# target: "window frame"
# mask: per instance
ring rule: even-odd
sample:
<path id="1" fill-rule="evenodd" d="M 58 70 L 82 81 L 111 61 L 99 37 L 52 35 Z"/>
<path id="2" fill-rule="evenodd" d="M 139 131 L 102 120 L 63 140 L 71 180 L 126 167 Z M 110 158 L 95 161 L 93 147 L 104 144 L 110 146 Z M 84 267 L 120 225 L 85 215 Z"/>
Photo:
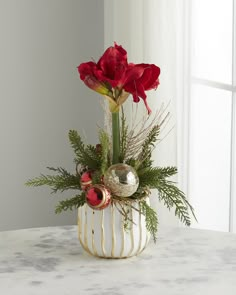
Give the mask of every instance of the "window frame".
<path id="1" fill-rule="evenodd" d="M 178 117 L 179 123 L 178 132 L 179 136 L 178 143 L 180 147 L 178 154 L 178 164 L 180 168 L 180 175 L 179 180 L 181 188 L 189 195 L 190 187 L 190 169 L 189 165 L 190 159 L 190 134 L 191 130 L 190 119 L 191 91 L 191 86 L 195 84 L 207 86 L 212 88 L 230 91 L 232 96 L 231 105 L 231 131 L 230 154 L 230 185 L 229 208 L 229 212 L 228 216 L 229 222 L 228 232 L 236 232 L 236 0 L 232 0 L 233 5 L 232 18 L 232 85 L 205 79 L 204 78 L 192 76 L 191 65 L 191 38 L 192 8 L 191 1 L 185 1 L 182 10 L 183 15 L 181 23 L 182 29 L 182 35 L 179 41 L 182 39 L 181 58 L 181 63 L 183 68 L 182 87 L 182 92 L 181 90 L 182 97 L 179 101 L 178 113 L 181 115 Z"/>

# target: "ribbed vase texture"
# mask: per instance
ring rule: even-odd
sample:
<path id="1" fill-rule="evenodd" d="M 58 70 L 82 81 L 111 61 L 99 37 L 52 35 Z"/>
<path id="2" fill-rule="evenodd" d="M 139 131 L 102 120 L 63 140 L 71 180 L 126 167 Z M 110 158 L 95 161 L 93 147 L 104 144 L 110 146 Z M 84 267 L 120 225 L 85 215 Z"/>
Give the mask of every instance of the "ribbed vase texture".
<path id="1" fill-rule="evenodd" d="M 150 235 L 146 228 L 145 216 L 139 212 L 140 206 L 138 202 L 132 202 L 132 206 L 126 206 L 124 211 L 128 212 L 128 220 L 121 213 L 122 209 L 118 203 L 113 203 L 103 210 L 94 210 L 89 207 L 86 204 L 78 209 L 78 233 L 80 242 L 85 251 L 95 256 L 107 258 L 124 258 L 136 255 L 143 251 L 150 239 Z"/>

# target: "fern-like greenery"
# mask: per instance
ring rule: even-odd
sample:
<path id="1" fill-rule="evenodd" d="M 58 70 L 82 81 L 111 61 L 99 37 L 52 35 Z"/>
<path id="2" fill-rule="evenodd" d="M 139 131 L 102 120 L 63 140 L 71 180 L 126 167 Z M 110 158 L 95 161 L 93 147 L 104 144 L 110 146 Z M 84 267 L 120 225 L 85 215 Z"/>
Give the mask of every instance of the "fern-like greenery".
<path id="1" fill-rule="evenodd" d="M 158 188 L 157 187 L 160 181 L 168 177 L 175 175 L 177 172 L 177 168 L 175 167 L 151 167 L 147 168 L 140 169 L 137 171 L 139 178 L 139 183 L 141 187 L 148 186 L 149 186 L 150 189 L 154 188 Z"/>
<path id="2" fill-rule="evenodd" d="M 138 157 L 138 159 L 140 162 L 140 167 L 143 168 L 147 167 L 151 167 L 153 162 L 151 159 L 152 153 L 152 151 L 158 138 L 160 131 L 160 126 L 158 125 L 154 125 L 147 136 L 142 145 L 142 148 L 140 153 Z"/>
<path id="3" fill-rule="evenodd" d="M 151 208 L 147 203 L 147 202 L 143 200 L 143 201 L 140 202 L 141 212 L 145 217 L 146 225 L 147 230 L 149 231 L 152 237 L 154 242 L 156 242 L 157 238 L 158 226 L 158 220 L 156 211 Z"/>
<path id="4" fill-rule="evenodd" d="M 149 187 L 149 189 L 157 189 L 159 193 L 158 195 L 160 201 L 163 201 L 167 208 L 171 210 L 172 206 L 175 210 L 175 214 L 185 225 L 190 226 L 191 222 L 189 214 L 189 209 L 196 220 L 193 208 L 187 200 L 183 192 L 176 186 L 174 182 L 165 179 L 176 174 L 178 169 L 175 167 L 166 167 L 162 168 L 158 167 L 148 168 L 138 171 L 139 178 L 140 184 L 139 182 L 140 187 Z"/>
<path id="5" fill-rule="evenodd" d="M 34 186 L 34 187 L 47 185 L 51 187 L 53 193 L 55 193 L 59 191 L 62 192 L 66 190 L 73 189 L 77 190 L 81 188 L 80 185 L 80 181 L 78 177 L 79 176 L 73 175 L 68 172 L 63 168 L 59 167 L 60 168 L 46 167 L 50 170 L 58 173 L 58 175 L 47 175 L 41 174 L 40 176 L 33 179 L 28 180 L 26 183 L 27 186 Z"/>
<path id="6" fill-rule="evenodd" d="M 159 182 L 158 186 L 156 187 L 159 193 L 159 200 L 164 202 L 164 203 L 168 209 L 171 209 L 173 206 L 175 210 L 175 214 L 180 220 L 182 222 L 187 226 L 191 226 L 191 220 L 189 214 L 189 209 L 196 220 L 193 208 L 188 201 L 185 196 L 183 192 L 170 181 L 168 181 L 164 180 Z"/>
<path id="7" fill-rule="evenodd" d="M 87 166 L 94 170 L 99 169 L 100 165 L 100 157 L 96 151 L 96 147 L 89 145 L 85 146 L 80 136 L 77 131 L 73 130 L 69 130 L 69 138 L 71 145 L 74 150 L 76 157 L 74 162 L 79 163 L 83 166 Z"/>
<path id="8" fill-rule="evenodd" d="M 62 212 L 63 211 L 71 210 L 75 209 L 84 205 L 86 201 L 85 193 L 83 192 L 82 191 L 81 195 L 77 195 L 74 197 L 73 198 L 60 201 L 58 205 L 56 206 L 55 213 L 57 214 Z"/>
<path id="9" fill-rule="evenodd" d="M 119 161 L 135 168 L 139 178 L 139 186 L 136 192 L 130 198 L 140 202 L 141 212 L 145 217 L 147 229 L 151 234 L 155 242 L 157 235 L 158 221 L 157 214 L 144 200 L 150 193 L 150 189 L 156 189 L 158 192 L 158 198 L 170 211 L 171 207 L 175 210 L 175 214 L 185 225 L 190 226 L 190 221 L 189 210 L 195 219 L 194 211 L 184 194 L 176 185 L 173 181 L 167 180 L 178 172 L 176 167 L 153 167 L 153 162 L 151 158 L 153 148 L 155 147 L 160 131 L 160 126 L 156 123 L 150 130 L 140 146 L 140 152 L 137 157 L 131 157 L 127 159 L 126 155 L 129 148 L 128 143 L 128 127 L 122 110 L 121 125 L 121 136 Z M 81 171 L 90 171 L 92 176 L 92 184 L 101 184 L 103 176 L 111 165 L 111 149 L 110 136 L 103 130 L 99 131 L 99 144 L 95 146 L 91 145 L 85 145 L 77 131 L 69 130 L 69 140 L 75 154 L 75 163 L 81 167 Z M 80 191 L 74 197 L 59 202 L 55 210 L 56 213 L 61 213 L 62 211 L 71 210 L 83 206 L 86 201 L 86 193 L 81 191 L 80 176 L 78 173 L 72 174 L 63 168 L 57 168 L 49 167 L 47 168 L 56 175 L 46 175 L 42 174 L 38 177 L 31 179 L 26 182 L 26 186 L 41 186 L 46 185 L 51 187 L 53 193 L 59 192 L 63 192 L 70 189 Z M 113 195 L 112 195 L 113 198 L 119 198 Z"/>

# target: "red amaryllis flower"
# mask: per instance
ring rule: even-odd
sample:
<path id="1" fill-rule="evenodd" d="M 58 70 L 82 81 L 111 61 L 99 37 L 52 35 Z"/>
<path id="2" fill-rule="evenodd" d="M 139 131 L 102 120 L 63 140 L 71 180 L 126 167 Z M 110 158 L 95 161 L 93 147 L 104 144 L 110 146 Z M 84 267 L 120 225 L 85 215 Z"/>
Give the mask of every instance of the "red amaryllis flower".
<path id="1" fill-rule="evenodd" d="M 122 84 L 123 79 L 124 81 L 126 71 L 128 67 L 127 58 L 127 52 L 120 46 L 115 43 L 114 47 L 110 47 L 107 49 L 99 60 L 97 64 L 93 62 L 82 63 L 78 68 L 78 72 L 80 73 L 80 77 L 84 82 L 87 86 L 98 92 L 96 88 L 93 84 L 96 80 L 98 85 L 100 83 L 108 88 L 114 88 Z M 90 84 L 90 81 L 93 81 L 93 83 Z M 92 84 L 92 88 L 91 85 Z"/>
<path id="2" fill-rule="evenodd" d="M 127 59 L 127 53 L 125 49 L 115 43 L 114 42 L 114 47 L 109 47 L 104 53 L 97 63 L 93 62 L 82 63 L 78 68 L 78 72 L 80 73 L 80 77 L 88 87 L 104 95 L 108 98 L 110 105 L 110 110 L 113 112 L 117 111 L 122 103 L 127 99 L 129 93 L 133 95 L 133 102 L 139 102 L 141 97 L 150 115 L 151 110 L 147 104 L 145 91 L 153 89 L 156 89 L 159 83 L 160 68 L 153 64 L 128 64 Z"/>
<path id="3" fill-rule="evenodd" d="M 133 101 L 135 102 L 139 102 L 141 97 L 142 98 L 147 109 L 149 114 L 150 114 L 151 110 L 148 105 L 146 99 L 146 95 L 145 91 L 153 89 L 156 89 L 159 84 L 159 82 L 160 68 L 153 64 L 139 64 L 135 65 L 133 64 L 129 64 L 129 68 L 126 73 L 126 79 L 124 82 L 123 87 L 125 91 L 131 93 L 133 96 Z"/>
<path id="4" fill-rule="evenodd" d="M 100 81 L 105 81 L 107 82 L 114 88 L 118 86 L 119 87 L 125 76 L 126 70 L 128 68 L 127 57 L 127 52 L 120 46 L 115 43 L 114 42 L 114 47 L 110 47 L 107 49 L 99 60 L 97 64 L 97 68 L 94 73 L 95 73 L 96 78 Z"/>
<path id="5" fill-rule="evenodd" d="M 96 63 L 92 62 L 86 62 L 88 63 L 83 63 L 78 66 L 78 72 L 80 73 L 80 77 L 83 82 L 84 80 L 85 85 L 92 89 L 93 90 L 103 95 L 110 95 L 108 94 L 112 91 L 111 90 L 108 86 L 97 79 L 94 73 L 95 72 L 97 67 Z"/>

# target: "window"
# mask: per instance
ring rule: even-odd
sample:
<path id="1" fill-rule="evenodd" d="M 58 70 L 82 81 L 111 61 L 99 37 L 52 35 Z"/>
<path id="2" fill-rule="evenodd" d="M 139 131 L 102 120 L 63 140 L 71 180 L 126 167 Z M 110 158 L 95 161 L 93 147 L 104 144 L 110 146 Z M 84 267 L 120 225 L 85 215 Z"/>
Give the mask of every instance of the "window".
<path id="1" fill-rule="evenodd" d="M 190 16 L 189 21 L 190 26 L 188 42 L 189 46 L 189 66 L 188 71 L 190 79 L 188 114 L 188 152 L 186 156 L 188 160 L 188 193 L 191 203 L 195 209 L 198 221 L 192 225 L 199 228 L 236 232 L 236 174 L 235 170 L 236 164 L 236 147 L 235 143 L 236 133 L 236 38 L 236 1 L 230 0 L 192 0 L 189 9 Z"/>

